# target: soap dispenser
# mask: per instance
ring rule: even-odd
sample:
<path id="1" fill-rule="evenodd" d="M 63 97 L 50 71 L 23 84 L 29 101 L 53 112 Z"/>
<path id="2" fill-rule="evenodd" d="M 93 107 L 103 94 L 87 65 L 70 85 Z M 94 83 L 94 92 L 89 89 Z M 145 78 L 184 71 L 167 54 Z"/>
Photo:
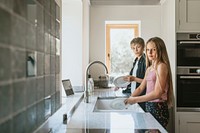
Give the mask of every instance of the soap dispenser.
<path id="1" fill-rule="evenodd" d="M 89 95 L 92 95 L 94 91 L 94 82 L 92 77 L 91 79 L 91 75 L 88 75 L 88 85 Z"/>

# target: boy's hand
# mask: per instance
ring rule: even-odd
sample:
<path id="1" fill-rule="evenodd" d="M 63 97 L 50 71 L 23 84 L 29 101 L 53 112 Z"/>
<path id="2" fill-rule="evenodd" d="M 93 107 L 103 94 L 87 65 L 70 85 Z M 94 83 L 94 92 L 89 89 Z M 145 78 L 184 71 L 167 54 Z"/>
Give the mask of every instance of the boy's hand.
<path id="1" fill-rule="evenodd" d="M 130 75 L 128 75 L 123 78 L 125 82 L 126 81 L 130 82 L 134 81 L 135 77 Z"/>

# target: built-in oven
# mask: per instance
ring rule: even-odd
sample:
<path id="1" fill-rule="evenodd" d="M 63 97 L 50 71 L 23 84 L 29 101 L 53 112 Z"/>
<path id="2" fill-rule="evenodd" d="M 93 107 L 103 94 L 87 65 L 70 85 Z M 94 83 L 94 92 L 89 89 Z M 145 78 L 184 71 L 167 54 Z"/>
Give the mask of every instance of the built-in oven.
<path id="1" fill-rule="evenodd" d="M 178 34 L 177 39 L 178 37 L 177 44 L 177 65 L 180 66 L 192 66 L 192 67 L 196 66 L 200 66 L 200 34 Z"/>
<path id="2" fill-rule="evenodd" d="M 189 67 L 191 68 L 185 67 L 179 67 L 177 73 L 177 107 L 178 111 L 200 111 L 200 68 L 194 67 Z"/>
<path id="3" fill-rule="evenodd" d="M 192 34 L 181 33 L 177 34 L 177 79 L 176 77 L 177 83 L 177 110 L 180 111 L 200 111 L 200 34 Z"/>

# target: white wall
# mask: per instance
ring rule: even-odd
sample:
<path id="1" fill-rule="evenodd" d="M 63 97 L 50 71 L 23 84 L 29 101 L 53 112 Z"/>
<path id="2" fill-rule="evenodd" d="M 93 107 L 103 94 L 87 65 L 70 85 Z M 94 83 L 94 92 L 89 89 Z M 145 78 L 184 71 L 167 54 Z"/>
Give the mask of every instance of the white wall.
<path id="1" fill-rule="evenodd" d="M 174 83 L 174 89 L 175 87 L 175 79 L 176 61 L 176 40 L 175 23 L 175 1 L 173 0 L 167 0 L 163 3 L 162 8 L 162 15 L 161 13 L 162 18 L 161 25 L 162 23 L 161 34 L 162 38 L 165 42 L 168 52 L 168 54 L 171 66 L 173 79 Z"/>
<path id="2" fill-rule="evenodd" d="M 169 58 L 171 66 L 173 82 L 174 92 L 175 95 L 175 80 L 176 62 L 176 46 L 175 29 L 175 1 L 173 0 L 163 0 L 162 8 L 161 13 L 161 26 L 162 24 L 161 33 L 162 39 L 164 40 L 167 48 Z M 174 106 L 174 108 L 170 110 L 170 119 L 171 117 L 168 128 L 169 133 L 175 132 L 175 114 L 176 106 Z"/>
<path id="3" fill-rule="evenodd" d="M 161 13 L 162 19 L 161 24 L 162 26 L 161 31 L 161 35 L 166 44 L 167 49 L 169 54 L 169 57 L 172 69 L 173 81 L 175 81 L 175 77 L 176 58 L 175 60 L 176 54 L 175 55 L 176 49 L 176 40 L 175 35 L 176 37 L 175 30 L 175 1 L 173 0 L 167 0 L 163 3 L 162 8 L 162 15 Z"/>
<path id="4" fill-rule="evenodd" d="M 89 20 L 90 16 L 90 0 L 83 0 L 83 35 L 82 33 L 83 37 L 83 50 L 82 48 L 83 52 L 82 57 L 83 62 L 82 71 L 82 79 L 84 85 L 85 77 L 85 69 L 87 66 L 89 62 L 89 29 L 90 21 L 89 23 L 90 18 Z"/>
<path id="5" fill-rule="evenodd" d="M 82 60 L 83 62 L 82 55 L 82 51 L 83 47 L 82 42 L 82 22 L 83 24 L 82 17 L 82 0 L 63 0 L 62 3 L 62 79 L 70 79 L 72 83 L 72 85 L 82 85 Z"/>
<path id="6" fill-rule="evenodd" d="M 161 7 L 160 5 L 154 6 L 91 6 L 90 13 L 90 62 L 95 60 L 99 60 L 105 63 L 105 21 L 115 21 L 113 20 L 120 21 L 142 20 L 141 21 L 141 35 L 145 40 L 146 42 L 150 37 L 157 36 L 161 36 Z M 92 74 L 95 75 L 94 70 Z"/>

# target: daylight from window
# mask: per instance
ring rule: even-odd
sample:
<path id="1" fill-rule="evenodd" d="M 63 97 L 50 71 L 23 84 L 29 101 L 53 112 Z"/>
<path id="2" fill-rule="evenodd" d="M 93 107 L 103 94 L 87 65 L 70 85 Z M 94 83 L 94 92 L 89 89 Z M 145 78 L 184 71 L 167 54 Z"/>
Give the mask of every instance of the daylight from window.
<path id="1" fill-rule="evenodd" d="M 110 34 L 110 43 L 111 47 L 110 51 L 111 71 L 111 75 L 116 76 L 122 75 L 126 75 L 130 73 L 129 72 L 132 66 L 133 58 L 134 58 L 133 55 L 132 51 L 130 47 L 130 42 L 133 38 L 135 36 L 133 30 L 134 29 L 111 29 Z"/>

